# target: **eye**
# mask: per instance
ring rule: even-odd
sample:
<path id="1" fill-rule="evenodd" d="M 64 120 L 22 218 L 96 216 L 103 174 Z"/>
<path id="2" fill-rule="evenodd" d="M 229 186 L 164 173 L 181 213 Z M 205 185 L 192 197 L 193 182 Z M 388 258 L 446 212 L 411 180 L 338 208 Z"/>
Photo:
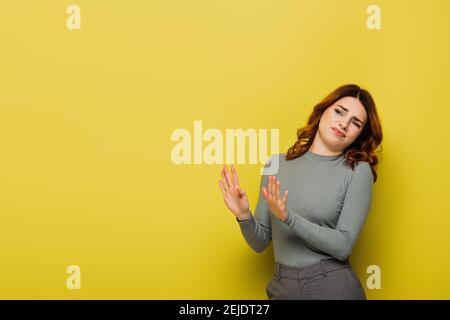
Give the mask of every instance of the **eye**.
<path id="1" fill-rule="evenodd" d="M 341 115 L 343 113 L 337 109 L 334 109 L 337 114 Z"/>
<path id="2" fill-rule="evenodd" d="M 353 124 L 355 124 L 358 128 L 362 128 L 361 127 L 357 122 L 353 122 Z"/>

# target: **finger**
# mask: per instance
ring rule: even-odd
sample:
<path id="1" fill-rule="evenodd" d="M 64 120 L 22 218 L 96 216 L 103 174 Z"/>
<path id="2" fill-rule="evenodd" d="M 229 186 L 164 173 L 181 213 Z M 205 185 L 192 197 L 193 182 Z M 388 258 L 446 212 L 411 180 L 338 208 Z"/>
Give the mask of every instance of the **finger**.
<path id="1" fill-rule="evenodd" d="M 267 189 L 264 187 L 263 186 L 262 191 L 263 195 L 265 199 L 267 199 L 268 193 Z"/>
<path id="2" fill-rule="evenodd" d="M 233 182 L 231 178 L 231 175 L 227 167 L 225 166 L 224 172 L 225 174 L 226 181 L 230 189 L 234 186 Z"/>
<path id="3" fill-rule="evenodd" d="M 240 188 L 241 187 L 236 187 L 240 196 L 243 197 L 246 195 L 245 191 Z"/>
<path id="4" fill-rule="evenodd" d="M 270 176 L 269 192 L 272 195 L 274 195 L 274 177 L 272 176 Z"/>
<path id="5" fill-rule="evenodd" d="M 288 191 L 287 189 L 284 193 L 283 199 L 282 199 L 284 203 L 286 203 L 288 196 Z"/>
<path id="6" fill-rule="evenodd" d="M 234 165 L 232 165 L 231 168 L 233 180 L 235 186 L 240 186 L 239 181 L 237 174 L 237 173 L 236 169 Z"/>
<path id="7" fill-rule="evenodd" d="M 222 184 L 226 192 L 230 191 L 229 190 L 229 187 L 226 180 L 224 168 L 221 171 L 222 180 Z"/>
<path id="8" fill-rule="evenodd" d="M 222 187 L 222 183 L 220 179 L 219 179 L 218 183 L 223 195 L 225 196 L 226 194 L 226 192 L 223 186 Z"/>
<path id="9" fill-rule="evenodd" d="M 276 181 L 276 185 L 275 189 L 276 197 L 279 198 L 280 196 L 280 181 Z"/>

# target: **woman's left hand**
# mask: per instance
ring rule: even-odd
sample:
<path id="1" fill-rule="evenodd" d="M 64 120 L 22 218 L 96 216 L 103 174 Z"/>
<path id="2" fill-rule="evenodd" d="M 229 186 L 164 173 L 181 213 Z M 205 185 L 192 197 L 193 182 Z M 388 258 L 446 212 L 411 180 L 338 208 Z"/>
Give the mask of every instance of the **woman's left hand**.
<path id="1" fill-rule="evenodd" d="M 287 217 L 286 204 L 288 196 L 288 190 L 284 191 L 284 195 L 281 199 L 280 190 L 280 181 L 277 180 L 275 176 L 269 176 L 267 190 L 264 186 L 262 189 L 263 195 L 267 201 L 267 203 L 272 212 L 283 222 Z"/>

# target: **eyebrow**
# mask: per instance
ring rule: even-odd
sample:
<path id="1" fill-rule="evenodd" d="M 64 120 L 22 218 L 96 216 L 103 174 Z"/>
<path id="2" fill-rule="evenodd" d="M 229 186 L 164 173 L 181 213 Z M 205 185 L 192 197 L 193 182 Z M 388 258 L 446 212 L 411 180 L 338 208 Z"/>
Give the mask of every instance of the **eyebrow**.
<path id="1" fill-rule="evenodd" d="M 354 116 L 355 120 L 359 121 L 362 125 L 363 124 L 365 123 L 358 118 Z M 345 110 L 347 113 L 349 110 L 341 105 L 336 105 L 338 106 Z"/>

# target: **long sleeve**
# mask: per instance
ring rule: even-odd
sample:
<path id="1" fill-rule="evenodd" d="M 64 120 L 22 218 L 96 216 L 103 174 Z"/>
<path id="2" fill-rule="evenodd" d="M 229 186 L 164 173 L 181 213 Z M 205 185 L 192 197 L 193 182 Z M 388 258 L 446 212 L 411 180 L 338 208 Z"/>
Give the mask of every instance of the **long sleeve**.
<path id="1" fill-rule="evenodd" d="M 270 213 L 268 211 L 267 203 L 262 193 L 262 187 L 267 185 L 268 181 L 268 175 L 261 175 L 258 199 L 254 214 L 251 215 L 248 219 L 241 221 L 236 218 L 236 220 L 239 224 L 241 232 L 249 246 L 255 251 L 259 253 L 263 251 L 269 244 L 272 238 Z M 266 169 L 270 164 L 270 158 L 269 162 L 265 165 Z"/>
<path id="2" fill-rule="evenodd" d="M 342 209 L 336 225 L 335 229 L 313 223 L 289 209 L 289 198 L 287 205 L 288 216 L 283 222 L 291 228 L 294 232 L 308 243 L 340 260 L 346 260 L 350 255 L 354 245 L 367 216 L 371 203 L 373 182 L 373 178 L 370 166 L 366 161 L 357 163 L 347 188 Z"/>

